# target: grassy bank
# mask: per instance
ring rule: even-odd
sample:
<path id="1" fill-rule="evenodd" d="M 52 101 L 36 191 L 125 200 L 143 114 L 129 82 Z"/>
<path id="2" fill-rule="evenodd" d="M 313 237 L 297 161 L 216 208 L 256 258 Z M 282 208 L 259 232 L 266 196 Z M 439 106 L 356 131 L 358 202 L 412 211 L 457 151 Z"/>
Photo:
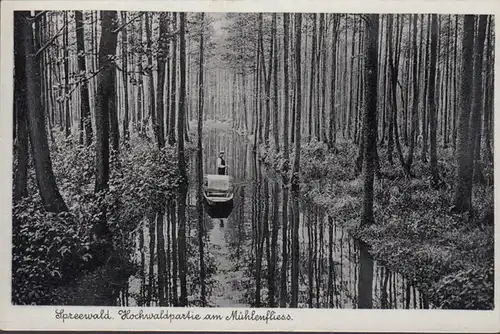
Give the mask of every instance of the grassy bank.
<path id="1" fill-rule="evenodd" d="M 356 146 L 349 142 L 339 142 L 335 152 L 329 152 L 325 145 L 315 141 L 302 145 L 301 166 L 301 194 L 303 199 L 314 204 L 341 224 L 354 237 L 362 240 L 371 246 L 371 253 L 377 260 L 415 282 L 416 286 L 426 293 L 434 307 L 457 309 L 493 309 L 493 255 L 494 251 L 493 202 L 493 166 L 485 166 L 485 184 L 474 183 L 473 198 L 474 214 L 450 214 L 455 169 L 452 149 L 440 150 L 439 171 L 445 185 L 437 190 L 430 186 L 430 171 L 428 165 L 416 157 L 412 170 L 415 174 L 413 178 L 406 178 L 395 154 L 393 166 L 388 163 L 386 148 L 379 149 L 381 178 L 375 180 L 374 201 L 375 225 L 359 227 L 362 209 L 363 179 L 355 173 L 355 161 L 358 151 Z M 258 155 L 269 167 L 279 170 L 283 162 L 281 154 L 275 154 L 272 147 L 268 148 L 261 146 Z"/>

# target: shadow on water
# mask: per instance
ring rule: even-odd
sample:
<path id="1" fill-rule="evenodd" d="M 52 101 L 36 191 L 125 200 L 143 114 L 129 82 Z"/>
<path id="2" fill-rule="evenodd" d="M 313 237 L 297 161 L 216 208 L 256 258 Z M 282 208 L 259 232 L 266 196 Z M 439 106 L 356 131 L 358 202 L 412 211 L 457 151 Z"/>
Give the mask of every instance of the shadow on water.
<path id="1" fill-rule="evenodd" d="M 205 211 L 205 254 L 207 266 L 207 306 L 228 307 L 276 307 L 280 305 L 280 291 L 284 291 L 282 298 L 288 307 L 290 301 L 292 252 L 291 241 L 292 202 L 288 195 L 284 197 L 281 177 L 267 171 L 255 157 L 246 139 L 234 133 L 211 130 L 204 135 L 204 170 L 206 174 L 215 173 L 217 153 L 222 149 L 226 152 L 229 174 L 233 177 L 234 191 L 234 204 L 230 212 L 210 215 Z M 387 269 L 371 257 L 368 246 L 351 238 L 333 218 L 300 200 L 299 205 L 299 241 L 300 247 L 298 263 L 299 273 L 298 307 L 323 308 L 351 308 L 404 309 L 429 308 L 427 298 L 415 288 L 414 284 L 398 274 Z M 164 306 L 176 305 L 179 288 L 176 257 L 175 202 L 168 205 L 161 224 L 153 218 L 146 218 L 137 232 L 134 260 L 140 269 L 129 281 L 129 288 L 120 299 L 119 305 Z M 188 273 L 189 304 L 199 306 L 199 283 L 196 237 L 196 175 L 191 171 L 187 204 Z M 286 240 L 286 271 L 282 268 L 284 236 Z M 284 216 L 288 222 L 285 232 L 283 228 Z M 284 207 L 289 213 L 283 214 Z M 159 290 L 163 298 L 158 298 Z"/>

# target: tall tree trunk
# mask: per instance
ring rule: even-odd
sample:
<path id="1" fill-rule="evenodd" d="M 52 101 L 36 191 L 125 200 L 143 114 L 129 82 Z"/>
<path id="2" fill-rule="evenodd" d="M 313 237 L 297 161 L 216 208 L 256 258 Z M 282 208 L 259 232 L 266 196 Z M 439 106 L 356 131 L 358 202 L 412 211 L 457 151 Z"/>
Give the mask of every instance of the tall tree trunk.
<path id="1" fill-rule="evenodd" d="M 40 72 L 39 59 L 34 48 L 34 40 L 31 22 L 29 22 L 29 12 L 21 12 L 20 14 L 22 23 L 20 27 L 25 58 L 25 74 L 27 106 L 27 115 L 28 119 L 30 144 L 38 187 L 44 208 L 50 212 L 58 212 L 67 211 L 68 209 L 58 189 L 53 171 L 47 137 L 45 116 L 40 99 L 41 94 L 40 87 Z"/>
<path id="2" fill-rule="evenodd" d="M 123 27 L 122 32 L 121 30 L 122 36 L 122 77 L 124 88 L 124 105 L 123 132 L 123 139 L 126 144 L 130 138 L 129 129 L 129 103 L 128 80 L 128 50 L 127 39 L 128 41 L 127 32 L 127 27 Z M 127 12 L 123 11 L 121 14 L 123 24 L 125 24 L 127 17 Z"/>
<path id="3" fill-rule="evenodd" d="M 321 108 L 320 117 L 318 121 L 319 126 L 318 127 L 318 132 L 319 140 L 326 143 L 327 142 L 326 131 L 326 125 L 325 127 L 326 119 L 326 88 L 327 84 L 326 80 L 327 76 L 327 67 L 326 69 L 327 61 L 327 52 L 326 48 L 327 32 L 325 26 L 325 14 L 321 12 L 320 17 L 320 32 L 323 37 L 321 45 L 322 71 L 321 98 Z"/>
<path id="4" fill-rule="evenodd" d="M 291 182 L 291 186 L 293 202 L 293 209 L 294 215 L 292 227 L 292 260 L 291 283 L 291 307 L 297 307 L 298 299 L 299 255 L 299 201 L 300 181 L 299 177 L 300 155 L 301 131 L 300 132 L 302 104 L 301 96 L 302 92 L 301 71 L 301 47 L 302 13 L 295 13 L 295 30 L 296 38 L 295 53 L 296 79 L 297 90 L 296 99 L 296 103 L 294 107 L 296 116 L 295 121 L 295 156 L 293 168 L 293 172 Z"/>
<path id="5" fill-rule="evenodd" d="M 389 66 L 389 70 L 388 75 L 390 79 L 388 86 L 388 91 L 390 95 L 389 99 L 390 103 L 388 122 L 389 123 L 388 134 L 388 141 L 387 158 L 390 164 L 393 164 L 394 131 L 394 125 L 395 111 L 397 107 L 395 104 L 393 96 L 394 86 L 394 72 L 397 71 L 397 67 L 393 62 L 393 16 L 389 14 L 388 23 L 388 48 Z M 396 27 L 396 47 L 398 44 L 399 40 L 399 32 L 398 34 L 399 26 L 399 16 L 396 16 L 397 20 Z M 398 58 L 396 55 L 396 59 Z"/>
<path id="6" fill-rule="evenodd" d="M 491 128 L 493 112 L 493 80 L 492 63 L 494 63 L 493 59 L 492 54 L 494 43 L 492 43 L 493 20 L 490 15 L 488 25 L 486 55 L 485 89 L 485 106 L 483 123 L 484 139 L 485 161 L 491 162 L 493 158 L 492 150 L 491 145 Z"/>
<path id="7" fill-rule="evenodd" d="M 259 62 L 258 71 L 259 71 L 257 84 L 258 90 L 257 100 L 258 108 L 258 116 L 257 114 L 258 122 L 258 126 L 257 128 L 258 132 L 258 142 L 262 143 L 263 139 L 262 106 L 262 86 L 263 76 L 265 76 L 265 63 L 263 49 L 263 33 L 262 28 L 263 22 L 262 13 L 259 13 L 258 20 L 258 58 Z"/>
<path id="8" fill-rule="evenodd" d="M 309 99 L 308 125 L 308 141 L 311 141 L 312 136 L 313 114 L 314 81 L 316 73 L 315 74 L 316 68 L 316 60 L 317 34 L 317 13 L 312 14 L 313 24 L 312 48 L 312 50 L 310 73 Z"/>
<path id="9" fill-rule="evenodd" d="M 473 75 L 473 67 L 475 20 L 474 15 L 465 15 L 464 22 L 464 32 L 462 46 L 462 62 L 461 66 L 462 72 L 462 79 L 460 83 L 460 95 L 458 132 L 456 158 L 457 168 L 455 182 L 454 205 L 453 209 L 459 212 L 469 211 L 472 207 L 471 199 L 472 195 L 472 175 L 473 169 L 469 148 L 471 143 L 475 141 L 469 141 L 470 137 L 475 135 L 470 133 L 470 116 L 472 105 L 472 96 L 471 88 L 475 82 Z M 480 88 L 476 91 L 480 92 Z"/>
<path id="10" fill-rule="evenodd" d="M 164 113 L 164 101 L 165 81 L 167 54 L 166 52 L 167 48 L 167 12 L 161 12 L 159 19 L 159 52 L 157 60 L 158 72 L 156 108 L 156 115 L 155 119 L 154 130 L 158 146 L 161 150 L 165 145 Z"/>
<path id="11" fill-rule="evenodd" d="M 273 54 L 273 72 L 274 74 L 273 79 L 274 83 L 273 102 L 273 110 L 274 108 L 273 117 L 273 126 L 274 140 L 275 150 L 277 153 L 280 151 L 279 138 L 279 124 L 278 119 L 279 119 L 278 96 L 278 59 L 277 36 L 277 14 L 273 13 L 272 21 L 273 33 L 272 31 L 273 37 L 273 44 L 275 50 Z"/>
<path id="12" fill-rule="evenodd" d="M 416 133 L 418 125 L 418 119 L 419 85 L 417 80 L 418 72 L 418 64 L 417 41 L 417 14 L 413 14 L 413 41 L 412 46 L 414 50 L 413 63 L 413 75 L 412 79 L 416 81 L 413 86 L 413 103 L 411 111 L 411 131 L 409 141 L 409 149 L 407 159 L 404 167 L 408 176 L 411 176 L 411 168 L 413 161 L 414 151 L 416 138 Z"/>
<path id="13" fill-rule="evenodd" d="M 27 187 L 29 156 L 29 138 L 28 129 L 29 125 L 28 120 L 30 114 L 27 91 L 27 77 L 26 68 L 28 55 L 25 48 L 27 35 L 25 31 L 29 12 L 24 12 L 16 11 L 14 14 L 14 40 L 14 93 L 14 131 L 15 135 L 14 142 L 15 150 L 17 154 L 13 155 L 17 158 L 17 164 L 14 179 L 14 189 L 13 200 L 17 201 L 28 195 Z"/>
<path id="14" fill-rule="evenodd" d="M 199 251 L 200 271 L 201 293 L 200 297 L 202 306 L 206 306 L 206 292 L 205 275 L 204 252 L 204 218 L 203 197 L 202 189 L 203 177 L 203 151 L 202 143 L 203 121 L 204 95 L 204 78 L 203 74 L 204 70 L 204 14 L 202 11 L 201 16 L 200 31 L 201 29 L 200 37 L 199 60 L 198 85 L 198 119 L 197 162 L 197 202 L 198 224 L 198 235 Z"/>
<path id="15" fill-rule="evenodd" d="M 378 65 L 377 55 L 378 45 L 378 35 L 379 15 L 372 14 L 368 16 L 366 39 L 367 47 L 366 51 L 365 70 L 366 76 L 365 87 L 366 101 L 364 113 L 364 129 L 363 133 L 365 144 L 364 159 L 364 166 L 363 209 L 361 225 L 369 225 L 374 222 L 373 211 L 373 193 L 374 171 L 374 164 L 377 141 L 376 135 L 377 127 L 377 97 Z"/>
<path id="16" fill-rule="evenodd" d="M 283 72 L 284 86 L 283 95 L 284 113 L 283 136 L 283 148 L 284 162 L 282 170 L 283 181 L 282 218 L 282 263 L 280 275 L 280 286 L 279 307 L 286 307 L 287 299 L 287 283 L 288 249 L 287 237 L 288 229 L 288 190 L 289 154 L 289 135 L 288 131 L 289 127 L 289 67 L 288 59 L 289 55 L 289 34 L 290 14 L 286 13 L 283 13 L 283 50 L 284 54 L 283 63 Z"/>
<path id="17" fill-rule="evenodd" d="M 170 100 L 170 118 L 169 141 L 169 145 L 173 145 L 175 142 L 175 134 L 176 100 L 177 76 L 177 39 L 175 36 L 172 41 L 172 54 L 171 52 L 172 61 L 171 72 L 172 70 L 170 89 L 171 89 Z M 176 31 L 177 27 L 177 13 L 172 11 L 172 30 Z"/>
<path id="18" fill-rule="evenodd" d="M 423 109 L 422 128 L 423 144 L 422 148 L 421 157 L 422 162 L 427 163 L 428 141 L 428 121 L 430 113 L 430 108 L 428 96 L 429 80 L 429 62 L 430 48 L 431 14 L 428 15 L 427 26 L 426 44 L 425 59 L 424 82 L 423 103 L 424 107 Z"/>
<path id="19" fill-rule="evenodd" d="M 435 98 L 436 92 L 436 79 L 437 57 L 437 17 L 434 13 L 431 18 L 431 34 L 430 57 L 429 82 L 429 93 L 428 97 L 429 111 L 430 145 L 430 163 L 432 178 L 432 183 L 434 187 L 437 187 L 439 183 L 439 177 L 437 165 L 437 150 L 436 146 L 437 136 L 437 111 Z"/>
<path id="20" fill-rule="evenodd" d="M 149 96 L 148 100 L 149 104 L 148 117 L 144 119 L 144 126 L 147 130 L 148 121 L 150 117 L 153 130 L 153 133 L 156 133 L 156 129 L 157 125 L 155 109 L 155 94 L 153 72 L 153 57 L 151 37 L 151 30 L 150 13 L 145 13 L 146 40 L 146 44 L 148 52 L 147 61 L 148 69 L 147 73 L 148 77 L 148 88 Z"/>
<path id="21" fill-rule="evenodd" d="M 332 44 L 333 48 L 332 53 L 331 71 L 330 76 L 331 76 L 330 89 L 331 93 L 330 98 L 330 106 L 329 129 L 329 148 L 331 149 L 335 146 L 336 140 L 336 109 L 336 85 L 337 69 L 336 62 L 337 54 L 338 32 L 340 21 L 339 14 L 333 14 L 332 31 Z"/>
<path id="22" fill-rule="evenodd" d="M 165 115 L 165 124 L 164 135 L 166 139 L 169 135 L 170 130 L 171 126 L 170 116 L 171 106 L 171 92 L 172 88 L 170 79 L 172 70 L 171 69 L 170 54 L 170 50 L 171 44 L 169 40 L 166 44 L 166 50 L 164 50 L 166 59 L 166 67 L 167 67 L 166 71 L 165 86 L 166 84 L 165 92 L 166 96 L 165 103 L 166 110 Z M 172 13 L 167 13 L 167 17 L 168 27 L 170 27 L 170 22 Z"/>
<path id="23" fill-rule="evenodd" d="M 113 32 L 117 16 L 116 11 L 101 11 L 101 37 L 99 51 L 99 65 L 102 69 L 98 75 L 97 101 L 95 110 L 96 130 L 96 172 L 95 193 L 105 192 L 108 188 L 109 174 L 109 120 L 111 100 L 116 98 L 115 93 L 115 82 L 114 78 L 115 68 L 111 60 L 115 56 L 117 43 L 117 34 Z M 103 200 L 101 203 L 100 222 L 96 226 L 96 235 L 100 238 L 107 238 L 108 245 L 110 242 L 110 237 L 109 230 L 106 223 L 106 207 Z"/>
<path id="24" fill-rule="evenodd" d="M 482 87 L 483 81 L 483 58 L 487 20 L 488 20 L 486 15 L 480 15 L 476 40 L 474 59 L 473 98 L 472 113 L 470 121 L 469 138 L 469 158 L 467 161 L 469 167 L 473 172 L 469 181 L 468 187 L 472 190 L 473 175 L 478 180 L 482 180 L 482 171 L 480 167 L 480 162 L 478 158 L 479 154 L 479 148 L 478 141 L 480 141 L 481 131 L 481 116 L 484 96 Z"/>
<path id="25" fill-rule="evenodd" d="M 69 54 L 68 50 L 69 46 L 68 17 L 68 11 L 64 11 L 64 25 L 65 27 L 63 33 L 63 50 L 64 72 L 64 99 L 65 121 L 65 135 L 67 139 L 71 133 L 71 122 L 69 98 Z"/>
<path id="26" fill-rule="evenodd" d="M 185 108 L 186 104 L 186 63 L 185 59 L 186 55 L 185 28 L 185 12 L 179 13 L 180 21 L 180 36 L 179 41 L 180 55 L 179 59 L 180 65 L 180 80 L 179 103 L 179 108 L 177 121 L 178 137 L 178 166 L 180 177 L 178 196 L 178 208 L 179 230 L 178 238 L 179 248 L 179 272 L 181 292 L 180 297 L 180 306 L 187 306 L 187 283 L 186 279 L 187 271 L 187 263 L 186 224 L 185 209 L 188 183 L 185 158 L 184 145 Z"/>
<path id="27" fill-rule="evenodd" d="M 117 92 L 116 75 L 116 71 L 113 67 L 112 78 L 113 84 L 111 87 L 110 97 L 109 104 L 109 122 L 110 128 L 109 130 L 111 143 L 111 147 L 115 155 L 119 149 L 119 128 L 117 106 Z"/>
<path id="28" fill-rule="evenodd" d="M 260 39 L 261 58 L 262 70 L 265 88 L 265 100 L 266 114 L 264 126 L 264 141 L 267 146 L 269 142 L 270 117 L 271 113 L 270 103 L 271 97 L 271 85 L 272 63 L 275 42 L 272 36 L 269 51 L 269 59 L 267 71 L 267 75 L 266 72 L 265 60 L 264 53 L 263 42 L 262 33 Z M 258 14 L 260 15 L 260 28 L 262 28 L 262 14 Z"/>
<path id="29" fill-rule="evenodd" d="M 348 112 L 348 116 L 346 124 L 347 128 L 347 137 L 352 138 L 351 136 L 353 117 L 357 117 L 357 110 L 353 108 L 353 92 L 354 88 L 353 87 L 354 75 L 358 73 L 358 83 L 359 83 L 362 72 L 359 66 L 357 70 L 358 71 L 354 72 L 354 58 L 355 44 L 356 37 L 355 39 L 356 31 L 356 24 L 357 20 L 353 20 L 353 25 L 351 45 L 350 69 L 349 88 Z M 357 126 L 357 119 L 354 123 L 355 127 Z M 359 47 L 361 45 L 360 40 L 358 43 Z M 361 34 L 359 34 L 359 39 L 361 38 Z M 347 78 L 344 79 L 347 81 Z M 346 65 L 347 68 L 347 62 Z"/>
<path id="30" fill-rule="evenodd" d="M 457 58 L 458 50 L 458 20 L 459 16 L 457 15 L 455 18 L 454 42 L 453 63 L 454 70 L 453 71 L 453 107 L 452 130 L 452 141 L 453 149 L 456 150 L 457 126 L 456 127 L 457 120 L 457 112 L 458 108 L 457 107 L 458 103 L 457 84 L 459 71 L 458 70 Z"/>
<path id="31" fill-rule="evenodd" d="M 244 70 L 242 73 L 242 80 L 243 108 L 244 117 L 243 119 L 244 125 L 244 129 L 247 133 L 248 131 L 248 119 L 247 100 L 246 80 L 246 74 Z"/>
<path id="32" fill-rule="evenodd" d="M 83 121 L 85 133 L 85 142 L 86 146 L 91 146 L 93 137 L 90 109 L 89 90 L 89 83 L 86 79 L 80 84 L 81 104 L 81 117 Z M 75 11 L 76 38 L 77 40 L 78 67 L 80 72 L 85 76 L 87 76 L 86 64 L 85 59 L 85 55 L 83 21 L 83 16 L 81 11 Z"/>
<path id="33" fill-rule="evenodd" d="M 136 109 L 136 130 L 142 138 L 144 135 L 143 122 L 144 104 L 143 93 L 144 95 L 143 76 L 143 68 L 142 64 L 143 56 L 143 49 L 142 42 L 143 38 L 142 31 L 143 24 L 142 21 L 142 17 L 140 17 L 139 22 L 138 34 L 137 38 L 138 40 L 136 45 L 139 49 L 137 57 L 137 71 L 137 86 Z"/>
<path id="34" fill-rule="evenodd" d="M 450 55 L 450 32 L 451 20 L 451 16 L 449 13 L 448 18 L 447 30 L 446 47 L 446 54 L 444 74 L 444 79 L 443 81 L 445 88 L 443 92 L 444 98 L 443 96 L 444 103 L 443 114 L 443 148 L 446 149 L 448 148 L 449 139 L 448 136 L 448 120 L 449 98 L 449 88 L 451 88 L 449 83 L 450 75 L 449 65 Z"/>
<path id="35" fill-rule="evenodd" d="M 167 13 L 161 12 L 159 19 L 159 40 L 160 48 L 157 60 L 158 66 L 158 82 L 157 89 L 156 112 L 155 124 L 153 124 L 158 147 L 159 149 L 163 149 L 165 146 L 164 123 L 164 101 L 163 101 L 165 81 L 166 44 L 167 22 Z M 165 211 L 165 203 L 161 202 L 157 212 L 157 227 L 158 243 L 157 247 L 158 265 L 158 278 L 159 306 L 167 306 L 168 293 L 167 272 L 167 268 L 170 268 L 170 263 L 167 264 L 167 260 L 164 247 L 164 236 L 163 223 Z"/>

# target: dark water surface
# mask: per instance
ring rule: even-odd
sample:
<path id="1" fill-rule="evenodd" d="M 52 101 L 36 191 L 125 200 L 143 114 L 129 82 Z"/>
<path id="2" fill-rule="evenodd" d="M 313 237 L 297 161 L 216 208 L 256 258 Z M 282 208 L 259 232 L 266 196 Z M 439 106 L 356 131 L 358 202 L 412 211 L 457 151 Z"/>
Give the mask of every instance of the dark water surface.
<path id="1" fill-rule="evenodd" d="M 283 185 L 279 176 L 267 171 L 255 158 L 249 141 L 244 137 L 232 132 L 213 129 L 204 134 L 204 170 L 206 174 L 216 174 L 216 159 L 220 150 L 225 151 L 228 172 L 234 179 L 235 198 L 233 211 L 227 219 L 212 219 L 206 215 L 205 224 L 206 236 L 205 249 L 207 268 L 207 300 L 210 307 L 270 307 L 269 288 L 274 286 L 275 306 L 279 306 L 279 295 L 281 287 L 280 276 L 282 266 L 283 214 Z M 370 256 L 367 247 L 354 240 L 337 224 L 335 219 L 304 203 L 300 203 L 299 232 L 300 255 L 299 260 L 299 307 L 332 308 L 428 308 L 426 299 L 408 280 L 382 266 Z M 119 304 L 131 306 L 158 306 L 158 274 L 156 245 L 151 253 L 148 223 L 144 223 L 142 231 L 143 241 L 138 233 L 134 258 L 140 269 L 138 274 L 130 278 L 128 291 L 121 294 Z M 188 290 L 190 303 L 196 306 L 199 299 L 199 284 L 196 205 L 196 176 L 192 167 L 187 212 L 187 235 L 195 245 L 188 249 Z M 291 290 L 291 233 L 290 229 L 292 202 L 289 193 L 287 204 L 289 213 L 287 235 L 288 245 L 287 284 L 288 306 Z M 168 214 L 165 215 L 164 236 L 167 259 L 171 253 Z M 172 288 L 171 274 L 167 274 L 167 290 Z M 270 269 L 275 262 L 274 275 Z M 154 260 L 150 267 L 150 257 Z M 260 292 L 256 293 L 258 285 Z"/>

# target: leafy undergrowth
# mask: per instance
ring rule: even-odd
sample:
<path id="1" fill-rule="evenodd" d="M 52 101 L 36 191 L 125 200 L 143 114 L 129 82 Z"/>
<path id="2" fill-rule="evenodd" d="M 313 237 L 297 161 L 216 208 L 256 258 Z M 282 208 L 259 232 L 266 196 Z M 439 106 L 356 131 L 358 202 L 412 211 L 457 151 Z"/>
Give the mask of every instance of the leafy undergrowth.
<path id="1" fill-rule="evenodd" d="M 428 165 L 421 162 L 419 156 L 415 157 L 412 169 L 414 178 L 405 177 L 396 156 L 393 165 L 388 164 L 386 148 L 379 149 L 381 178 L 375 180 L 374 199 L 375 224 L 367 227 L 359 227 L 362 208 L 363 180 L 355 174 L 355 160 L 358 148 L 350 142 L 341 142 L 337 144 L 335 152 L 330 152 L 324 144 L 314 141 L 302 146 L 301 161 L 301 194 L 304 200 L 314 203 L 343 225 L 352 236 L 368 243 L 375 258 L 393 270 L 397 271 L 414 282 L 422 291 L 427 293 L 434 307 L 453 309 L 493 309 L 493 255 L 494 251 L 493 194 L 493 166 L 484 166 L 485 184 L 474 183 L 473 192 L 474 214 L 451 214 L 455 164 L 452 149 L 440 150 L 438 164 L 440 176 L 444 182 L 444 186 L 437 190 L 430 186 L 430 171 Z M 276 155 L 273 148 L 261 146 L 259 151 L 261 159 L 271 167 L 280 170 L 283 163 L 281 154 Z"/>
<path id="2" fill-rule="evenodd" d="M 65 140 L 61 133 L 56 133 L 56 140 L 51 152 L 54 172 L 60 192 L 70 211 L 59 215 L 44 211 L 36 185 L 33 167 L 29 167 L 28 197 L 13 204 L 12 299 L 13 304 L 42 304 L 65 303 L 61 298 L 72 299 L 70 291 L 87 286 L 89 294 L 97 293 L 90 283 L 85 285 L 85 281 L 90 280 L 93 275 L 109 275 L 117 277 L 116 273 L 131 272 L 130 255 L 132 251 L 129 233 L 133 231 L 145 215 L 176 193 L 178 179 L 174 149 L 169 147 L 161 151 L 152 143 L 136 137 L 131 139 L 130 147 L 111 157 L 109 189 L 106 194 L 94 195 L 95 169 L 94 147 L 79 146 L 74 139 Z M 103 267 L 96 271 L 96 267 L 100 266 L 93 257 L 95 244 L 91 240 L 91 229 L 99 219 L 99 203 L 104 198 L 107 205 L 107 221 L 113 237 L 113 254 Z M 62 285 L 67 285 L 67 293 L 61 293 Z M 100 280 L 109 281 L 105 277 Z"/>

